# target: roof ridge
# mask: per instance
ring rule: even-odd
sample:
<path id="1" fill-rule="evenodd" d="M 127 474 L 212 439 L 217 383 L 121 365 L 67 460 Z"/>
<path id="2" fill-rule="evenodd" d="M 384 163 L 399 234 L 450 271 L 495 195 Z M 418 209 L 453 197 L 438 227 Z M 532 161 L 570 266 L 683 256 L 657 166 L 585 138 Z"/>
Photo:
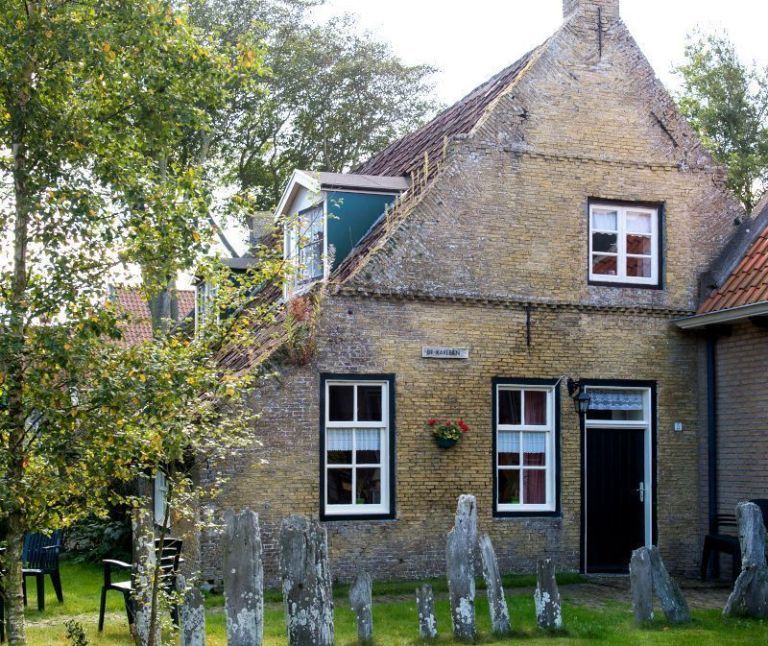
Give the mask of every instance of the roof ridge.
<path id="1" fill-rule="evenodd" d="M 473 89 L 463 97 L 441 111 L 426 124 L 396 140 L 361 164 L 353 170 L 353 174 L 384 175 L 406 175 L 419 166 L 425 155 L 432 156 L 443 146 L 444 140 L 459 134 L 467 134 L 475 127 L 488 108 L 501 93 L 515 82 L 522 71 L 526 69 L 535 52 L 544 47 L 548 40 L 527 52 L 515 61 Z"/>

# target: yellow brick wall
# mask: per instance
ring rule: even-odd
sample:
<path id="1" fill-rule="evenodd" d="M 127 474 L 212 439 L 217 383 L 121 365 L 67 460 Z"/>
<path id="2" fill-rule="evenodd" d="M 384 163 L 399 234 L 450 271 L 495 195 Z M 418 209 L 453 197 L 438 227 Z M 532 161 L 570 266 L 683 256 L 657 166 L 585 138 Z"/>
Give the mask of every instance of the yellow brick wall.
<path id="1" fill-rule="evenodd" d="M 333 574 L 345 580 L 361 565 L 378 579 L 419 577 L 444 573 L 444 541 L 460 493 L 477 495 L 481 530 L 490 532 L 504 571 L 532 571 L 537 557 L 552 555 L 561 569 L 578 569 L 580 549 L 580 454 L 577 418 L 565 393 L 561 405 L 561 517 L 492 519 L 491 380 L 496 377 L 656 380 L 658 387 L 658 465 L 657 504 L 660 549 L 672 570 L 694 571 L 699 555 L 699 420 L 696 340 L 677 332 L 671 320 L 696 307 L 698 277 L 729 234 L 738 208 L 723 189 L 722 177 L 679 118 L 622 23 L 607 19 L 599 40 L 595 18 L 586 10 L 558 32 L 533 62 L 516 87 L 502 97 L 473 134 L 451 143 L 442 171 L 419 206 L 344 291 L 325 298 L 316 361 L 303 368 L 282 368 L 279 383 L 261 390 L 252 404 L 264 414 L 253 435 L 263 443 L 244 450 L 226 467 L 230 479 L 217 507 L 252 507 L 262 516 L 267 576 L 276 577 L 279 520 L 290 513 L 319 514 L 319 393 L 321 372 L 396 375 L 397 491 L 395 521 L 328 522 Z M 656 290 L 589 286 L 587 282 L 587 206 L 589 197 L 664 203 L 664 289 Z M 462 445 L 449 451 L 438 450 L 423 425 L 428 416 L 463 416 L 473 429 Z M 431 361 L 420 358 L 422 345 L 470 346 L 469 361 Z M 210 577 L 216 568 L 216 544 L 207 540 L 205 559 Z M 527 347 L 524 303 L 532 303 L 532 344 Z M 684 423 L 683 433 L 672 432 L 675 420 Z"/>

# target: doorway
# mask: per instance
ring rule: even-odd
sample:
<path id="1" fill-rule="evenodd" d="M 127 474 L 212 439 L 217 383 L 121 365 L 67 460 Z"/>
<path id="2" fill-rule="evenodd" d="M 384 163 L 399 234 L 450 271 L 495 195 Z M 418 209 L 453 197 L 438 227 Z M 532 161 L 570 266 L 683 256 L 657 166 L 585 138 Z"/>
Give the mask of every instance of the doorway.
<path id="1" fill-rule="evenodd" d="M 652 388 L 633 388 L 614 386 L 591 386 L 586 390 L 590 396 L 590 407 L 584 420 L 582 489 L 583 493 L 583 546 L 584 572 L 589 573 L 627 573 L 632 550 L 652 543 L 653 508 Z"/>

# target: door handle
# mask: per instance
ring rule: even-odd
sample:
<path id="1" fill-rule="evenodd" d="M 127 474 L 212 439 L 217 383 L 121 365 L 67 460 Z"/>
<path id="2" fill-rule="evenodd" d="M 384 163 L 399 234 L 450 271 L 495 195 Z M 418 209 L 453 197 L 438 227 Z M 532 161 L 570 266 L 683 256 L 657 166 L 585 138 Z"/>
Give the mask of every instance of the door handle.
<path id="1" fill-rule="evenodd" d="M 644 482 L 640 482 L 638 487 L 635 491 L 638 493 L 640 502 L 644 504 L 645 494 L 645 484 Z"/>

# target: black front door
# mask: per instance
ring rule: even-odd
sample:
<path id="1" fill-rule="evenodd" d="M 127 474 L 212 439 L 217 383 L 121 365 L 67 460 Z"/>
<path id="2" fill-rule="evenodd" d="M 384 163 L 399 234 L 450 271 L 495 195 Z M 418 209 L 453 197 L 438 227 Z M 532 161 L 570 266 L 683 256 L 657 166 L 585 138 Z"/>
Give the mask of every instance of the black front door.
<path id="1" fill-rule="evenodd" d="M 616 573 L 627 572 L 632 550 L 645 545 L 645 528 L 644 439 L 645 433 L 642 429 L 590 428 L 586 431 L 586 518 L 585 531 L 586 553 L 586 572 L 591 573 Z"/>

